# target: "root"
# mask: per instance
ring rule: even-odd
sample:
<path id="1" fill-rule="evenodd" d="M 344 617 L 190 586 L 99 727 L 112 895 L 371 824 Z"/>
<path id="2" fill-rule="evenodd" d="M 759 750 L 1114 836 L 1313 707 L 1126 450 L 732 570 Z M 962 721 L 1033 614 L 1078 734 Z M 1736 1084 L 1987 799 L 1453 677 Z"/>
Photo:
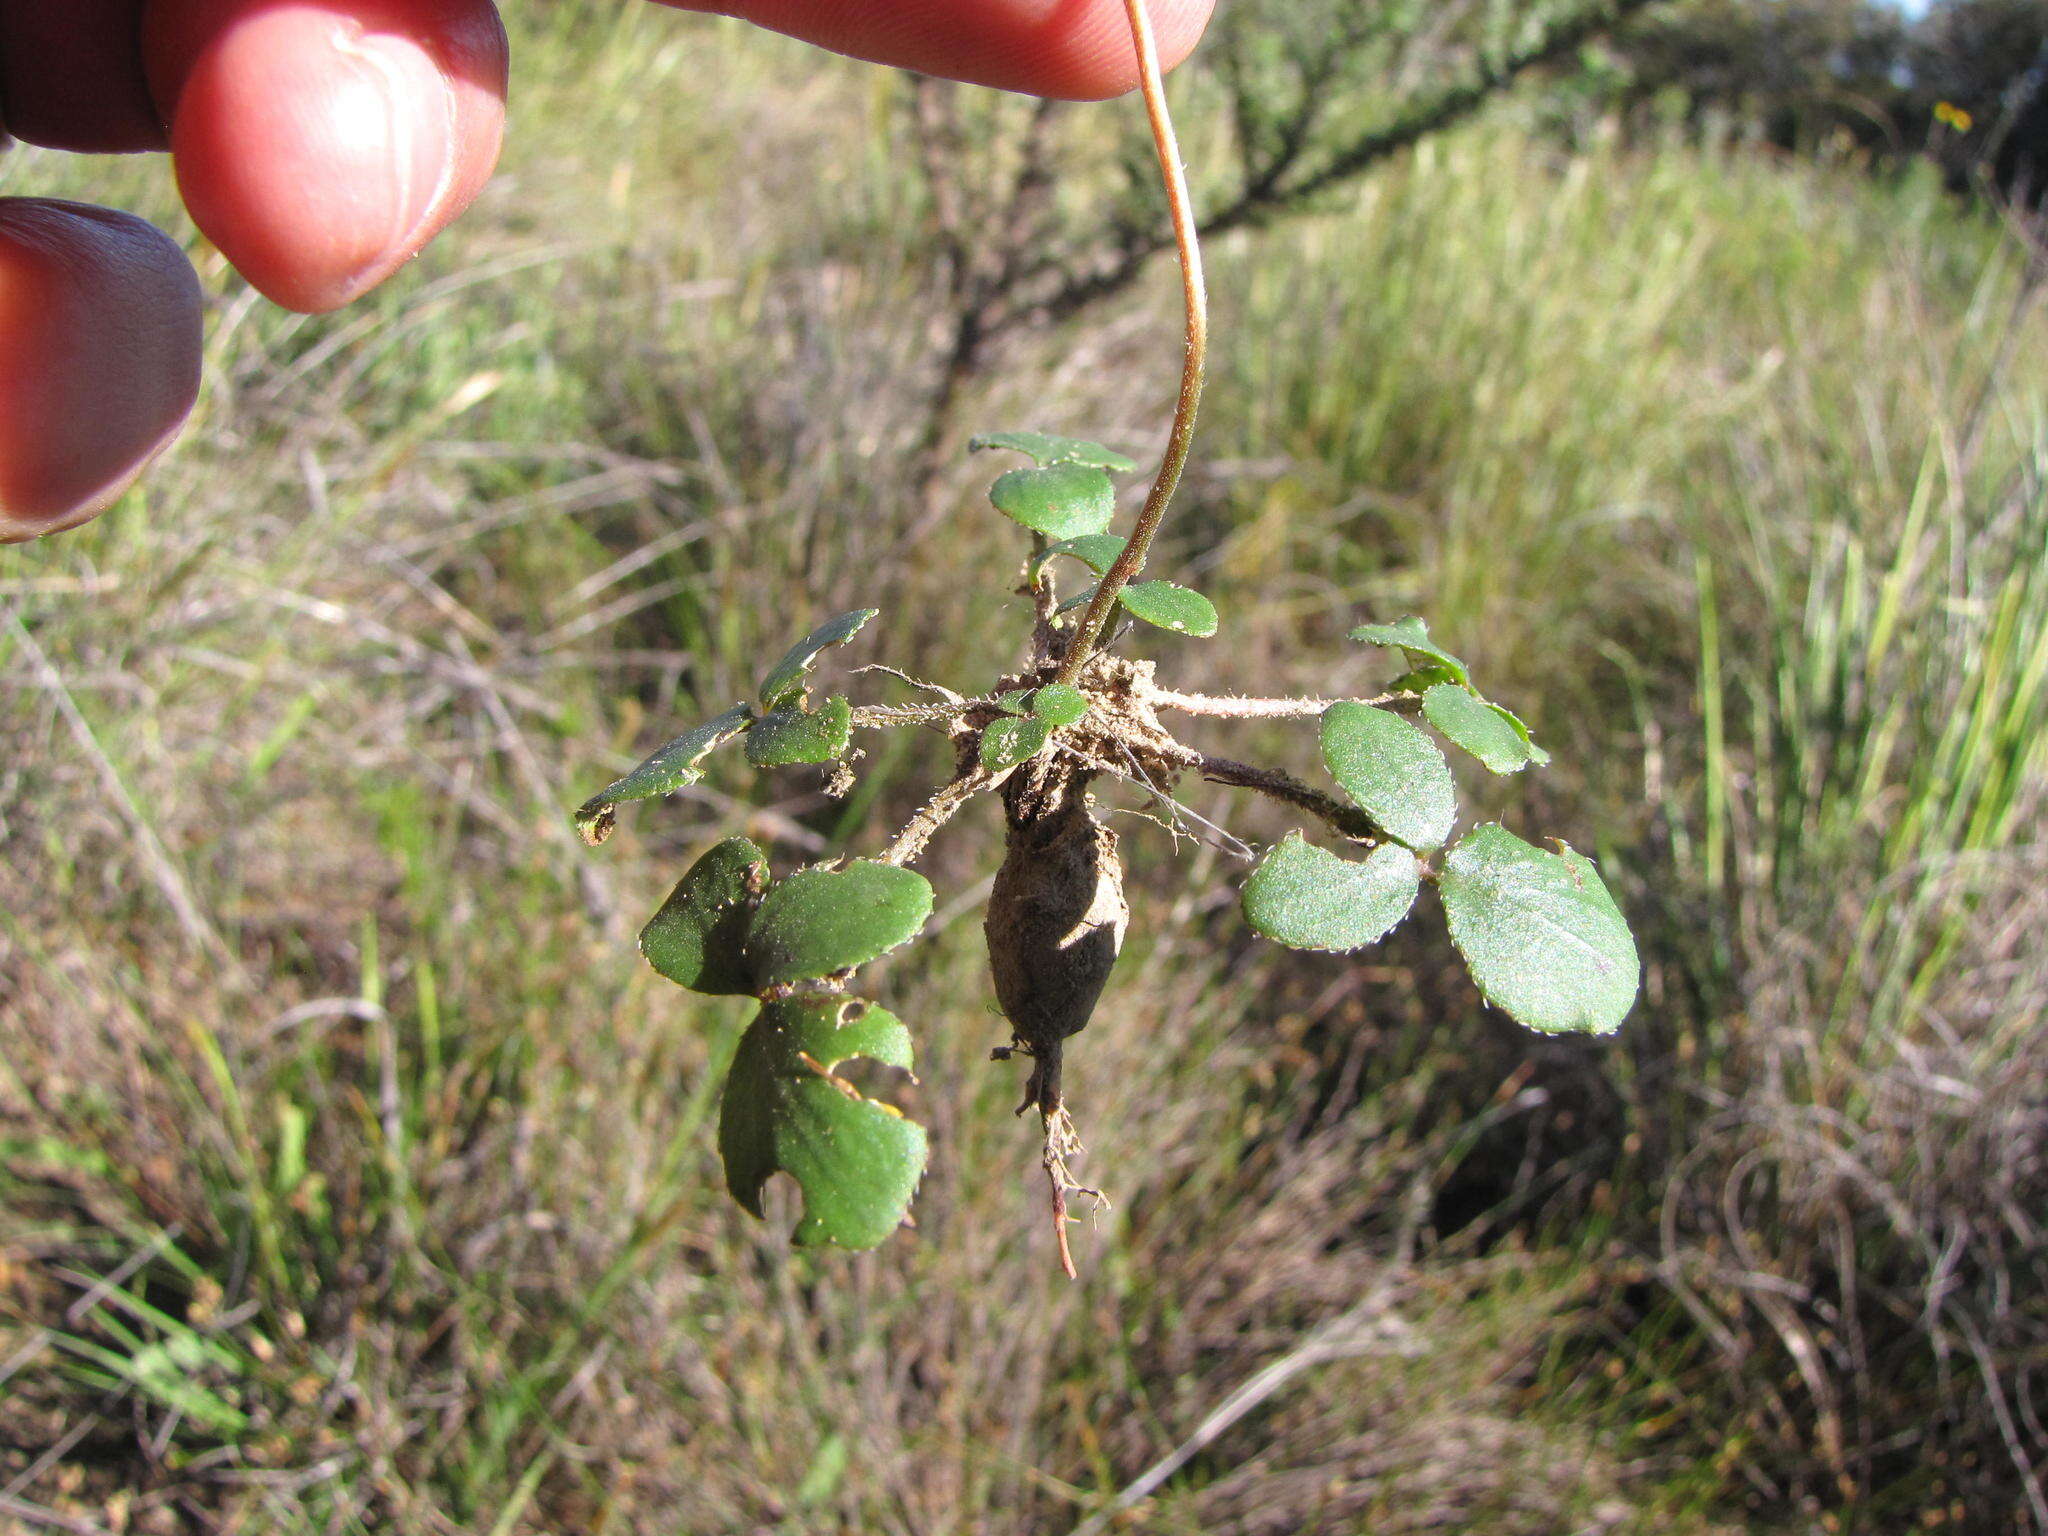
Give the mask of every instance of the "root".
<path id="1" fill-rule="evenodd" d="M 1069 1221 L 1068 1194 L 1080 1195 L 1090 1200 L 1093 1215 L 1107 1208 L 1109 1203 L 1101 1190 L 1080 1184 L 1072 1177 L 1068 1159 L 1082 1154 L 1084 1148 L 1073 1122 L 1065 1107 L 1055 1099 L 1052 1108 L 1044 1114 L 1044 1140 L 1041 1163 L 1050 1187 L 1051 1216 L 1062 1270 L 1069 1280 L 1078 1280 L 1078 1272 L 1071 1251 L 1067 1229 Z"/>

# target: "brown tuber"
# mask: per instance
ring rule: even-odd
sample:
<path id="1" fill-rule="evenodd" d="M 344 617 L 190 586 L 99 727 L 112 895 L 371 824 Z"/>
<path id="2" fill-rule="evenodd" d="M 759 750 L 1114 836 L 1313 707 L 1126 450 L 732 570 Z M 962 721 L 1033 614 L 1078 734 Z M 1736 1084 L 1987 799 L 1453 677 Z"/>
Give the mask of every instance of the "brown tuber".
<path id="1" fill-rule="evenodd" d="M 1129 918 L 1116 835 L 1094 818 L 1081 778 L 1066 767 L 1031 763 L 1014 775 L 1004 791 L 1008 827 L 1005 855 L 986 910 L 985 928 L 996 995 L 1014 1033 L 1014 1046 L 1032 1056 L 1035 1064 L 1021 1109 L 1036 1108 L 1049 1118 L 1060 1109 L 1063 1042 L 1086 1026 L 1116 961 Z"/>

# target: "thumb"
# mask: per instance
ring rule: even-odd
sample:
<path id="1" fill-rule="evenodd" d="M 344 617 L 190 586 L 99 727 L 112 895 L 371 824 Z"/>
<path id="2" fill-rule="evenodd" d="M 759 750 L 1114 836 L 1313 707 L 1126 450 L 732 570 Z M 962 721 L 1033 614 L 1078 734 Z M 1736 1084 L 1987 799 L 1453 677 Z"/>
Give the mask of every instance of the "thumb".
<path id="1" fill-rule="evenodd" d="M 153 95 L 169 126 L 179 187 L 197 225 L 259 290 L 289 308 L 322 312 L 346 304 L 406 262 L 466 206 L 490 175 L 502 136 L 507 62 L 505 34 L 490 0 L 150 0 L 144 19 L 144 53 Z"/>

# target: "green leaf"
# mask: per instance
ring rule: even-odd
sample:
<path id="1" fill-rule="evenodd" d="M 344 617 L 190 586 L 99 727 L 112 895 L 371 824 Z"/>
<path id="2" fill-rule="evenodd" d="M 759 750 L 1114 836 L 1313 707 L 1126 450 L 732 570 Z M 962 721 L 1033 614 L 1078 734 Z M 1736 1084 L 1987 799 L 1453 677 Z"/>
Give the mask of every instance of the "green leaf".
<path id="1" fill-rule="evenodd" d="M 1476 827 L 1446 857 L 1438 880 L 1451 935 L 1486 998 L 1524 1026 L 1548 1033 L 1575 1032 L 1606 1034 L 1617 1028 L 1633 1003 L 1639 985 L 1639 960 L 1628 925 L 1589 859 L 1567 849 L 1557 855 L 1532 846 L 1495 824 Z"/>
<path id="2" fill-rule="evenodd" d="M 847 699 L 834 696 L 814 712 L 792 705 L 771 712 L 754 723 L 747 733 L 746 750 L 749 761 L 758 768 L 833 762 L 845 753 L 850 741 L 852 707 Z"/>
<path id="3" fill-rule="evenodd" d="M 1392 679 L 1388 686 L 1393 691 L 1423 694 L 1431 687 L 1444 683 L 1462 685 L 1460 674 L 1451 668 L 1433 665 L 1414 667 Z"/>
<path id="4" fill-rule="evenodd" d="M 1103 533 L 1115 514 L 1114 485 L 1104 470 L 1073 464 L 1058 464 L 1048 468 L 1011 471 L 999 477 L 990 488 L 989 497 L 997 509 L 1023 526 L 1058 540 Z"/>
<path id="5" fill-rule="evenodd" d="M 1521 770 L 1535 759 L 1526 731 L 1518 731 L 1512 718 L 1464 688 L 1447 682 L 1430 687 L 1423 696 L 1423 713 L 1444 736 L 1476 758 L 1495 774 L 1510 774 Z"/>
<path id="6" fill-rule="evenodd" d="M 1050 545 L 1036 556 L 1030 567 L 1029 579 L 1035 585 L 1045 564 L 1057 556 L 1067 556 L 1080 561 L 1098 576 L 1105 575 L 1126 546 L 1127 540 L 1120 536 L 1102 533 L 1067 539 Z"/>
<path id="7" fill-rule="evenodd" d="M 800 1186 L 805 1211 L 794 1232 L 795 1242 L 871 1249 L 900 1226 L 926 1165 L 927 1133 L 892 1107 L 864 1097 L 833 1069 L 858 1056 L 906 1070 L 913 1064 L 910 1037 L 901 1022 L 880 1007 L 840 997 L 767 1002 L 740 1042 L 724 1092 L 718 1138 L 729 1189 L 737 1201 L 756 1217 L 763 1215 L 762 1190 L 774 1173 L 787 1172 Z"/>
<path id="8" fill-rule="evenodd" d="M 755 916 L 746 941 L 746 955 L 760 986 L 765 988 L 824 977 L 865 963 L 915 938 L 932 910 L 933 894 L 929 883 L 916 872 L 872 861 L 856 861 L 841 869 L 812 868 L 794 873 L 768 891 Z"/>
<path id="9" fill-rule="evenodd" d="M 1333 704 L 1322 715 L 1321 744 L 1325 762 L 1334 778 L 1392 839 L 1422 851 L 1439 846 L 1449 834 L 1456 819 L 1455 787 L 1443 754 L 1423 731 L 1399 716 L 1372 706 L 1347 701 Z"/>
<path id="10" fill-rule="evenodd" d="M 1119 594 L 1122 606 L 1139 619 L 1174 632 L 1204 638 L 1215 635 L 1218 628 L 1218 615 L 1212 603 L 1202 594 L 1168 581 L 1156 580 L 1129 584 Z"/>
<path id="11" fill-rule="evenodd" d="M 1022 716 L 1028 712 L 1032 690 L 1022 689 L 1014 689 L 996 695 L 992 702 L 996 708 L 1006 714 L 1017 716 Z"/>
<path id="12" fill-rule="evenodd" d="M 1088 697 L 1078 689 L 1063 683 L 1051 683 L 1043 686 L 1030 697 L 1030 714 L 1054 729 L 1073 723 L 1085 715 L 1089 707 Z"/>
<path id="13" fill-rule="evenodd" d="M 758 697 L 763 706 L 772 709 L 781 706 L 791 694 L 801 690 L 807 673 L 822 651 L 851 640 L 867 622 L 878 614 L 879 609 L 865 608 L 839 614 L 821 625 L 789 651 L 761 681 Z"/>
<path id="14" fill-rule="evenodd" d="M 1405 653 L 1411 665 L 1419 668 L 1442 667 L 1449 682 L 1468 683 L 1469 679 L 1464 663 L 1429 638 L 1427 623 L 1419 617 L 1409 616 L 1390 624 L 1368 624 L 1350 631 L 1350 639 L 1389 648 L 1398 648 Z"/>
<path id="15" fill-rule="evenodd" d="M 744 940 L 757 904 L 770 883 L 767 859 L 762 850 L 745 838 L 735 836 L 713 846 L 691 867 L 640 935 L 639 946 L 648 963 L 664 977 L 688 989 L 712 995 L 749 995 L 757 989 L 743 957 Z"/>
<path id="16" fill-rule="evenodd" d="M 982 767 L 991 772 L 1001 772 L 1027 761 L 1047 744 L 1052 729 L 1044 720 L 1036 718 L 1005 718 L 992 722 L 985 730 L 980 742 L 979 759 Z"/>
<path id="17" fill-rule="evenodd" d="M 1516 714 L 1501 705 L 1488 701 L 1487 706 L 1507 722 L 1527 747 L 1530 755 L 1530 761 L 1537 766 L 1547 766 L 1552 760 L 1551 755 L 1533 741 L 1529 728 Z"/>
<path id="18" fill-rule="evenodd" d="M 1242 890 L 1242 908 L 1249 926 L 1265 937 L 1299 950 L 1350 951 L 1377 941 L 1403 919 L 1414 903 L 1420 884 L 1420 866 L 1414 852 L 1396 845 L 1381 846 L 1361 862 L 1345 859 L 1306 842 L 1299 832 L 1291 832 L 1265 856 Z"/>
<path id="19" fill-rule="evenodd" d="M 738 705 L 668 743 L 624 777 L 618 779 L 585 802 L 573 814 L 574 825 L 585 841 L 595 846 L 608 839 L 615 825 L 615 805 L 666 794 L 697 782 L 703 775 L 696 765 L 713 750 L 745 729 L 752 717 L 747 705 Z"/>
<path id="20" fill-rule="evenodd" d="M 1134 460 L 1092 441 L 1033 432 L 1023 431 L 977 435 L 969 441 L 969 451 L 1008 449 L 1024 453 L 1041 466 L 1072 464 L 1128 473 L 1138 468 Z"/>

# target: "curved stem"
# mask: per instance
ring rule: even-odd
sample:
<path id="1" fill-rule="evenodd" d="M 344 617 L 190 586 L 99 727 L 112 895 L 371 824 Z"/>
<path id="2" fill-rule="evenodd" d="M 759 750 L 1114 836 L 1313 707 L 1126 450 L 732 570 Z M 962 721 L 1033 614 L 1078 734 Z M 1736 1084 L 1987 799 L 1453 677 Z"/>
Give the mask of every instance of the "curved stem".
<path id="1" fill-rule="evenodd" d="M 1141 570 L 1188 458 L 1205 372 L 1208 328 L 1206 291 L 1192 202 L 1164 92 L 1157 52 L 1144 0 L 1125 0 L 1140 68 L 1142 90 L 1169 205 L 1182 270 L 1186 318 L 1185 356 L 1178 400 L 1164 460 L 1130 540 L 1099 585 L 1075 629 L 1056 676 L 1059 682 L 1073 684 L 1089 659 L 1125 585 Z"/>

